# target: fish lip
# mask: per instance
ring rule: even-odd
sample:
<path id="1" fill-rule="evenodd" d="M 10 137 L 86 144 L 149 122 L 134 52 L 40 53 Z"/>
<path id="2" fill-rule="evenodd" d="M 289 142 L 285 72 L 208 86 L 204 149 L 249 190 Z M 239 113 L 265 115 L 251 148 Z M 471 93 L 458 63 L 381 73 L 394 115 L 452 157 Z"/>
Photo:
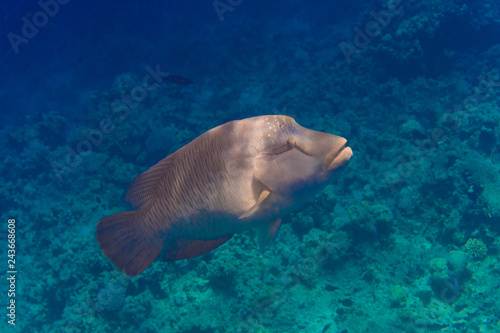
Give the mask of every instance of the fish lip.
<path id="1" fill-rule="evenodd" d="M 339 168 L 347 164 L 352 156 L 352 149 L 344 144 L 338 149 L 332 149 L 326 156 L 323 163 L 322 170 L 324 172 L 330 172 Z"/>

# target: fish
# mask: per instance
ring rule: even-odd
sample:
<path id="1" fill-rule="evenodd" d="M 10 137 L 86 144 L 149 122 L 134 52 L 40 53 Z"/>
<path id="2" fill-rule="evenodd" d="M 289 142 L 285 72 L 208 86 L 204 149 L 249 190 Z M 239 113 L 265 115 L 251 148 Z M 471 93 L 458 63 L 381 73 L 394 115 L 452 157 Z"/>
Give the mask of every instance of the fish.
<path id="1" fill-rule="evenodd" d="M 353 154 L 345 138 L 331 134 L 312 130 L 301 126 L 292 118 L 284 115 L 266 115 L 231 121 L 209 130 L 179 149 L 136 177 L 127 192 L 126 200 L 131 203 L 133 210 L 118 213 L 102 218 L 97 225 L 97 240 L 102 251 L 118 269 L 131 276 L 138 276 L 156 260 L 171 261 L 193 258 L 209 252 L 224 244 L 236 233 L 256 229 L 260 250 L 265 251 L 276 237 L 281 225 L 282 217 L 298 209 L 335 179 L 335 175 L 349 162 Z"/>
<path id="2" fill-rule="evenodd" d="M 330 328 L 332 325 L 332 323 L 329 323 L 325 325 L 322 331 L 322 333 L 326 333 Z"/>
<path id="3" fill-rule="evenodd" d="M 194 83 L 193 82 L 186 78 L 180 76 L 174 75 L 169 75 L 164 79 L 167 81 L 175 83 L 182 85 L 186 85 Z"/>

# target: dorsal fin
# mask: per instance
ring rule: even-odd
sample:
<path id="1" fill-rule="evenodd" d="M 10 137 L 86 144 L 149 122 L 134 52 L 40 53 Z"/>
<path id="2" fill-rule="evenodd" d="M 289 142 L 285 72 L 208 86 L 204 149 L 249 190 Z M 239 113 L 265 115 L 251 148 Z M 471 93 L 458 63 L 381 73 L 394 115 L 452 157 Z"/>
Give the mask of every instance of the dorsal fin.
<path id="1" fill-rule="evenodd" d="M 174 172 L 176 155 L 174 154 L 168 156 L 146 171 L 138 176 L 136 178 L 132 183 L 127 193 L 126 200 L 130 202 L 134 208 L 139 208 L 151 205 L 159 196 L 159 192 L 167 175 Z"/>
<path id="2" fill-rule="evenodd" d="M 134 208 L 150 207 L 157 200 L 176 200 L 183 196 L 183 193 L 189 188 L 191 193 L 203 192 L 206 188 L 207 184 L 211 184 L 214 180 L 213 176 L 223 172 L 224 168 L 224 164 L 221 154 L 225 153 L 225 149 L 230 143 L 226 135 L 216 135 L 221 131 L 227 131 L 227 123 L 224 127 L 216 128 L 199 136 L 188 144 L 165 158 L 149 169 L 137 177 L 132 183 L 127 193 L 126 200 L 130 202 Z"/>

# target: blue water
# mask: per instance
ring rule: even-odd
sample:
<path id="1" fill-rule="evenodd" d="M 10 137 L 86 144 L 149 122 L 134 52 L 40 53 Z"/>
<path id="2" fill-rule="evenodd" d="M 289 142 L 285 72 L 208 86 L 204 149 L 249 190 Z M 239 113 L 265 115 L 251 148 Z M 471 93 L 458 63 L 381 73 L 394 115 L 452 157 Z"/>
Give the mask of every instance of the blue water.
<path id="1" fill-rule="evenodd" d="M 496 1 L 314 1 L 259 1 L 235 0 L 197 1 L 108 1 L 44 0 L 19 2 L 3 1 L 0 5 L 0 113 L 0 167 L 1 259 L 6 276 L 0 286 L 3 310 L 0 332 L 352 332 L 500 332 L 500 145 L 500 3 Z M 229 121 L 267 114 L 288 114 L 304 127 L 345 137 L 355 155 L 329 186 L 294 213 L 285 215 L 277 237 L 266 252 L 259 251 L 255 229 L 238 235 L 210 253 L 189 260 L 154 263 L 137 277 L 125 277 L 102 252 L 96 239 L 96 224 L 105 216 L 130 209 L 125 193 L 136 176 L 206 131 Z"/>

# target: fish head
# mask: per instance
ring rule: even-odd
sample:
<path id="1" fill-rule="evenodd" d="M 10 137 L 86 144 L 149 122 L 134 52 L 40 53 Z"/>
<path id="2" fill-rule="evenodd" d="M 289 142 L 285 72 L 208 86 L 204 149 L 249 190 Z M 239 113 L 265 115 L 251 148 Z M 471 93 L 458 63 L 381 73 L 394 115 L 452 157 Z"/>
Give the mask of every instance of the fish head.
<path id="1" fill-rule="evenodd" d="M 347 140 L 342 137 L 327 133 L 311 130 L 301 126 L 291 117 L 278 115 L 259 117 L 256 127 L 257 138 L 256 153 L 256 158 L 254 166 L 254 177 L 273 193 L 285 197 L 299 199 L 315 194 L 325 187 L 334 177 L 338 170 L 347 164 L 352 156 L 352 150 L 347 145 Z"/>

